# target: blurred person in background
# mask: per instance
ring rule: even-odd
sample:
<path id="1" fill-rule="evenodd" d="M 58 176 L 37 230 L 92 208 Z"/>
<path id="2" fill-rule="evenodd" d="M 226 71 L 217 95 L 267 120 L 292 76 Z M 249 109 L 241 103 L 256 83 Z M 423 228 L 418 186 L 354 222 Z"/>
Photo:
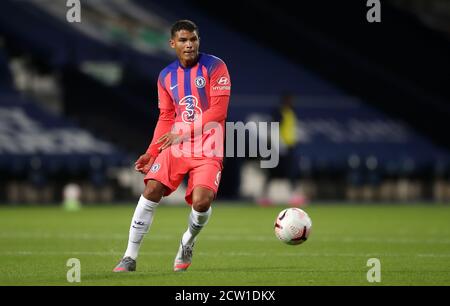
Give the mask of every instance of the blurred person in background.
<path id="1" fill-rule="evenodd" d="M 303 206 L 305 203 L 305 198 L 301 193 L 297 191 L 297 180 L 299 176 L 298 169 L 298 158 L 296 155 L 296 151 L 299 141 L 298 133 L 297 131 L 298 119 L 294 107 L 294 95 L 287 92 L 281 95 L 280 103 L 277 109 L 274 111 L 272 121 L 280 123 L 280 136 L 279 134 L 280 150 L 279 163 L 277 167 L 268 169 L 267 177 L 263 186 L 262 196 L 258 200 L 258 204 L 264 206 L 272 205 L 273 201 L 269 195 L 269 188 L 272 181 L 277 178 L 286 179 L 289 185 L 290 195 L 288 202 L 289 205 L 294 206 Z"/>
<path id="2" fill-rule="evenodd" d="M 113 271 L 118 272 L 136 271 L 136 260 L 144 235 L 148 232 L 153 220 L 155 210 L 163 196 L 167 196 L 176 190 L 187 173 L 189 176 L 185 199 L 192 206 L 186 231 L 182 236 L 173 267 L 174 271 L 185 271 L 191 264 L 194 244 L 196 237 L 207 223 L 211 215 L 211 204 L 216 196 L 221 176 L 223 155 L 224 126 L 227 113 L 231 87 L 230 77 L 225 63 L 217 57 L 199 52 L 200 39 L 198 27 L 190 20 L 179 20 L 171 28 L 170 47 L 174 49 L 177 59 L 160 72 L 157 84 L 160 113 L 151 144 L 145 154 L 141 155 L 135 164 L 135 169 L 146 175 L 144 179 L 145 189 L 139 200 L 133 216 L 129 232 L 128 246 L 122 259 Z M 199 142 L 201 154 L 197 151 Z"/>

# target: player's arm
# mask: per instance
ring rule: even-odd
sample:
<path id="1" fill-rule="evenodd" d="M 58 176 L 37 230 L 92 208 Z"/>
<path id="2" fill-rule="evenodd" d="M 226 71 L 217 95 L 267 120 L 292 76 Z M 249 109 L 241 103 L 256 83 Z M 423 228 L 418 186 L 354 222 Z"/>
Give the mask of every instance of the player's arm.
<path id="1" fill-rule="evenodd" d="M 167 92 L 163 87 L 160 81 L 158 81 L 158 92 L 159 106 L 160 112 L 156 126 L 154 131 L 153 138 L 146 152 L 142 155 L 139 158 L 135 163 L 135 170 L 145 174 L 148 172 L 160 151 L 158 140 L 163 135 L 167 133 L 171 130 L 175 120 L 175 109 L 170 96 Z"/>

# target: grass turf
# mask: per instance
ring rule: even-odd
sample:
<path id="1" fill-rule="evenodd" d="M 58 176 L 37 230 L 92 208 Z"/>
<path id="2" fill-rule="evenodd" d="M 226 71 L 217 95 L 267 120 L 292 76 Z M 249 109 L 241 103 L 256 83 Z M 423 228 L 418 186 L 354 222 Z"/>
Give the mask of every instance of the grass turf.
<path id="1" fill-rule="evenodd" d="M 130 219 L 134 210 L 134 204 L 123 206 L 86 206 L 77 212 L 67 212 L 58 207 L 0 207 L 0 285 L 174 285 L 179 286 L 194 285 L 243 286 L 356 285 L 450 285 L 450 207 L 437 205 L 348 205 L 344 204 L 328 205 L 311 205 L 305 208 L 313 220 L 313 229 L 309 240 L 300 246 L 285 245 L 275 238 L 273 230 L 274 217 L 285 207 L 257 207 L 252 205 L 219 203 L 214 203 L 212 219 L 197 240 L 192 265 L 186 273 L 172 273 L 172 265 L 181 235 L 187 227 L 188 206 L 159 206 L 153 225 L 143 244 L 135 273 L 122 274 L 112 273 L 112 269 L 123 254 L 127 242 Z M 68 258 L 78 258 L 81 263 L 81 283 L 67 283 L 66 274 L 69 269 L 66 265 Z M 381 283 L 368 283 L 366 276 L 369 269 L 367 262 L 369 258 L 378 258 L 381 263 Z"/>

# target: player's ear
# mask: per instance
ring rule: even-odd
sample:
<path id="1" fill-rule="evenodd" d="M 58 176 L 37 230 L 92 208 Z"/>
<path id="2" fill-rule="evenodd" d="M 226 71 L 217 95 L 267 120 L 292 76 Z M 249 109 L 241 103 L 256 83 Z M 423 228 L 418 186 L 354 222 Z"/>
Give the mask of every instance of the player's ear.
<path id="1" fill-rule="evenodd" d="M 172 37 L 169 41 L 169 46 L 174 49 L 175 47 L 175 41 Z"/>

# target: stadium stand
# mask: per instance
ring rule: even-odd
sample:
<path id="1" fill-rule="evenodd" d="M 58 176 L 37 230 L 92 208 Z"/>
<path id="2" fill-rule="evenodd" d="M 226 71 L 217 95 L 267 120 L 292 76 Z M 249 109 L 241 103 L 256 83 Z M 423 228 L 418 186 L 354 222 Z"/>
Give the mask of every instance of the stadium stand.
<path id="1" fill-rule="evenodd" d="M 419 197 L 433 197 L 430 185 L 436 174 L 445 183 L 448 174 L 449 154 L 443 147 L 441 134 L 421 123 L 411 124 L 422 115 L 436 114 L 436 129 L 446 128 L 447 104 L 440 102 L 446 98 L 446 89 L 434 90 L 439 86 L 423 77 L 415 80 L 410 74 L 400 75 L 397 71 L 412 71 L 405 68 L 410 57 L 404 62 L 378 63 L 375 51 L 370 49 L 370 37 L 362 37 L 357 44 L 337 29 L 348 31 L 345 23 L 335 29 L 322 28 L 305 12 L 292 12 L 286 3 L 269 1 L 262 5 L 253 1 L 243 2 L 241 10 L 233 15 L 225 8 L 221 13 L 208 10 L 210 3 L 203 1 L 193 2 L 176 0 L 169 2 L 136 0 L 132 1 L 95 1 L 83 4 L 82 23 L 68 23 L 65 19 L 66 7 L 47 0 L 23 1 L 4 0 L 0 6 L 0 35 L 4 37 L 6 51 L 13 56 L 30 57 L 32 65 L 41 67 L 54 76 L 62 93 L 62 112 L 57 117 L 61 128 L 68 128 L 70 121 L 115 146 L 100 160 L 113 160 L 111 166 L 125 160 L 120 152 L 135 156 L 145 150 L 157 118 L 156 78 L 159 72 L 173 58 L 166 44 L 171 23 L 177 19 L 188 18 L 196 21 L 200 28 L 202 51 L 224 58 L 232 75 L 233 89 L 228 121 L 247 121 L 270 117 L 281 93 L 287 91 L 296 95 L 296 110 L 300 119 L 299 132 L 302 137 L 298 157 L 301 179 L 319 184 L 321 191 L 315 197 L 332 198 L 348 196 L 343 186 L 381 185 L 387 179 L 419 178 L 427 184 L 427 191 L 420 193 Z M 2 99 L 2 108 L 20 104 L 23 113 L 40 115 L 28 117 L 45 127 L 56 119 L 50 114 L 37 110 L 36 99 L 24 103 L 14 91 L 12 77 L 8 72 L 6 55 L 0 53 L 0 90 L 12 93 L 14 98 Z M 223 181 L 227 181 L 219 196 L 233 198 L 240 195 L 243 160 L 238 158 L 226 158 Z M 77 152 L 71 152 L 68 160 L 76 160 Z M 431 63 L 438 66 L 442 52 Z M 317 9 L 320 5 L 307 4 L 308 9 Z M 338 190 L 327 192 L 328 186 L 337 186 Z M 260 13 L 267 17 L 261 25 Z M 386 34 L 390 43 L 396 38 Z M 430 44 L 434 49 L 438 44 L 431 40 Z M 100 152 L 88 151 L 91 157 Z M 217 19 L 231 16 L 228 21 Z M 252 133 L 249 137 L 262 137 Z M 332 18 L 326 12 L 324 18 Z M 416 48 L 412 42 L 408 47 Z M 89 165 L 89 158 L 83 161 Z M 9 155 L 4 161 L 14 157 Z"/>
<path id="2" fill-rule="evenodd" d="M 450 128 L 448 119 L 450 115 L 450 93 L 447 84 L 447 72 L 450 68 L 448 58 L 450 51 L 450 43 L 447 35 L 432 30 L 421 22 L 417 17 L 386 2 L 382 6 L 382 23 L 372 24 L 366 21 L 367 9 L 366 2 L 357 0 L 341 2 L 333 1 L 311 1 L 299 3 L 299 9 L 293 10 L 290 1 L 242 1 L 239 11 L 226 5 L 220 10 L 215 10 L 211 2 L 199 0 L 190 2 L 198 11 L 205 12 L 241 34 L 259 41 L 263 48 L 274 50 L 293 62 L 317 73 L 322 79 L 331 82 L 350 95 L 360 97 L 365 102 L 393 117 L 400 118 L 425 135 L 437 144 L 450 148 L 446 131 Z M 440 1 L 420 1 L 428 6 L 439 7 Z M 426 118 L 433 118 L 433 124 L 429 124 Z M 441 6 L 441 12 L 445 10 L 445 6 Z"/>
<path id="3" fill-rule="evenodd" d="M 29 200 L 28 195 L 36 202 L 51 202 L 60 199 L 61 193 L 57 192 L 47 193 L 43 191 L 39 196 L 39 188 L 46 189 L 50 182 L 55 182 L 55 188 L 62 189 L 64 185 L 72 181 L 87 181 L 91 184 L 100 188 L 108 182 L 108 168 L 121 167 L 130 161 L 127 154 L 115 146 L 97 138 L 87 131 L 82 129 L 67 119 L 48 112 L 43 109 L 35 102 L 22 97 L 13 87 L 13 81 L 5 54 L 0 48 L 0 163 L 2 188 L 4 192 L 0 192 L 0 198 L 3 203 L 7 195 L 18 202 Z M 24 187 L 28 192 L 21 192 Z"/>

